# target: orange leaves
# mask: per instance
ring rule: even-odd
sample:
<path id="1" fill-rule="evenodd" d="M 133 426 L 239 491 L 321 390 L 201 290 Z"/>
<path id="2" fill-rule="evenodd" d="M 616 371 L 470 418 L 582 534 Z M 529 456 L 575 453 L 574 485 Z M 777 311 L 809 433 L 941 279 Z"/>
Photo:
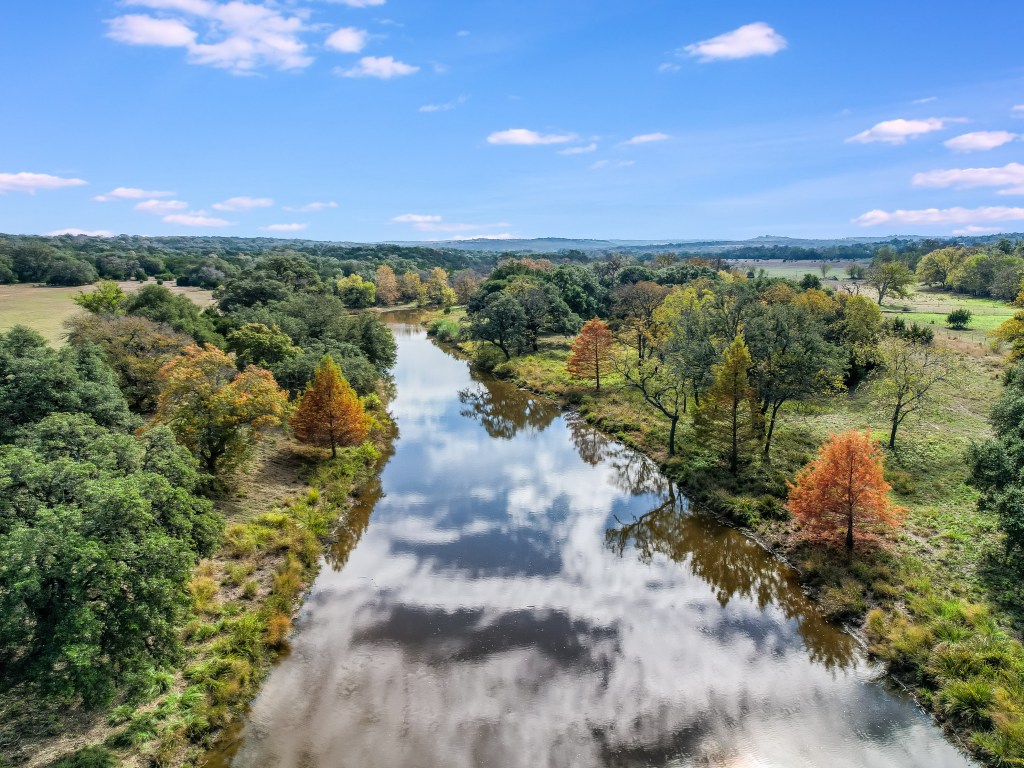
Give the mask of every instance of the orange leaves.
<path id="1" fill-rule="evenodd" d="M 329 355 L 324 357 L 316 371 L 314 380 L 302 394 L 297 409 L 291 420 L 292 429 L 300 441 L 330 448 L 334 457 L 337 447 L 359 444 L 366 439 L 373 420 L 365 413 L 359 398 L 345 379 L 336 363 Z"/>
<path id="2" fill-rule="evenodd" d="M 906 511 L 892 504 L 889 495 L 891 488 L 883 477 L 883 461 L 880 449 L 871 439 L 870 432 L 852 431 L 832 436 L 820 449 L 818 457 L 802 469 L 790 489 L 787 507 L 807 528 L 822 535 L 829 535 L 845 528 L 847 548 L 852 548 L 855 528 L 897 525 Z"/>
<path id="3" fill-rule="evenodd" d="M 573 378 L 591 380 L 596 379 L 596 387 L 599 391 L 602 365 L 606 367 L 610 363 L 613 337 L 608 325 L 595 317 L 584 325 L 573 344 L 571 354 L 567 362 L 566 369 Z"/>

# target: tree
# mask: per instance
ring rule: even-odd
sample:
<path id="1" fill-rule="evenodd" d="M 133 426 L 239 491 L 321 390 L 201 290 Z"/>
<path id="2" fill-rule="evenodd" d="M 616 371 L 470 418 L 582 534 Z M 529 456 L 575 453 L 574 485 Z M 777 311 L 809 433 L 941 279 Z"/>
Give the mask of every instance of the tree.
<path id="1" fill-rule="evenodd" d="M 968 310 L 964 308 L 959 308 L 948 314 L 946 320 L 948 326 L 953 329 L 962 330 L 969 327 L 972 317 L 972 313 Z"/>
<path id="2" fill-rule="evenodd" d="M 127 295 L 120 287 L 117 282 L 110 280 L 101 280 L 96 285 L 95 289 L 89 293 L 80 292 L 72 298 L 74 302 L 89 312 L 96 314 L 104 314 L 117 315 L 124 314 Z"/>
<path id="3" fill-rule="evenodd" d="M 398 282 L 399 290 L 402 299 L 407 302 L 413 301 L 417 302 L 421 300 L 424 292 L 424 287 L 419 274 L 415 272 L 409 271 L 402 275 Z"/>
<path id="4" fill-rule="evenodd" d="M 399 298 L 399 292 L 397 280 L 394 271 L 388 265 L 381 265 L 376 271 L 375 276 L 376 296 L 379 303 L 385 306 L 390 306 L 396 304 Z"/>
<path id="5" fill-rule="evenodd" d="M 539 345 L 539 339 L 542 334 L 552 334 L 569 335 L 577 333 L 582 325 L 580 318 L 572 312 L 560 296 L 556 288 L 547 282 L 539 282 L 529 277 L 521 277 L 511 281 L 504 292 L 520 304 L 524 314 L 523 327 L 526 342 L 530 349 L 537 352 Z"/>
<path id="6" fill-rule="evenodd" d="M 614 292 L 614 315 L 621 320 L 618 336 L 622 343 L 636 350 L 638 362 L 650 356 L 660 329 L 655 316 L 656 310 L 672 289 L 649 281 L 641 281 L 625 285 Z"/>
<path id="7" fill-rule="evenodd" d="M 576 379 L 596 380 L 596 390 L 600 392 L 602 364 L 607 368 L 610 362 L 613 343 L 613 335 L 604 321 L 595 318 L 585 323 L 572 346 L 572 352 L 567 362 L 567 372 Z"/>
<path id="8" fill-rule="evenodd" d="M 479 276 L 471 269 L 463 269 L 456 273 L 453 280 L 453 289 L 455 290 L 458 303 L 463 305 L 467 304 L 482 282 Z"/>
<path id="9" fill-rule="evenodd" d="M 790 483 L 787 507 L 808 529 L 826 534 L 845 528 L 845 545 L 848 550 L 853 550 L 855 528 L 867 525 L 895 525 L 905 512 L 891 503 L 888 494 L 892 487 L 884 480 L 882 458 L 877 445 L 871 440 L 870 431 L 852 431 L 832 436 L 821 448 L 817 457 L 799 472 L 794 483 Z"/>
<path id="10" fill-rule="evenodd" d="M 927 410 L 934 406 L 938 400 L 939 385 L 953 383 L 956 377 L 957 365 L 950 352 L 933 346 L 909 342 L 899 338 L 888 337 L 879 346 L 881 367 L 875 378 L 874 399 L 890 423 L 889 450 L 895 449 L 897 431 L 907 417 Z"/>
<path id="11" fill-rule="evenodd" d="M 358 397 L 344 377 L 334 360 L 328 355 L 323 358 L 313 380 L 301 395 L 298 406 L 290 422 L 296 436 L 301 442 L 330 447 L 332 458 L 337 457 L 337 447 L 356 445 L 365 440 L 373 420 L 366 414 Z"/>
<path id="12" fill-rule="evenodd" d="M 1010 359 L 1015 361 L 1024 356 L 1024 311 L 1018 311 L 1009 319 L 1005 321 L 997 327 L 992 335 L 998 340 L 1011 345 Z"/>
<path id="13" fill-rule="evenodd" d="M 880 264 L 868 271 L 867 283 L 876 290 L 878 297 L 878 305 L 881 306 L 886 296 L 891 295 L 900 298 L 905 298 L 910 295 L 915 279 L 914 275 L 906 265 L 897 261 L 888 261 Z"/>
<path id="14" fill-rule="evenodd" d="M 67 340 L 72 346 L 95 345 L 101 349 L 106 363 L 117 374 L 118 385 L 131 407 L 136 411 L 147 413 L 155 408 L 159 387 L 158 374 L 163 365 L 193 343 L 191 338 L 175 331 L 168 325 L 155 323 L 144 317 L 107 314 L 80 314 L 65 322 Z"/>
<path id="15" fill-rule="evenodd" d="M 266 368 L 270 368 L 278 363 L 298 356 L 302 350 L 293 344 L 292 339 L 276 325 L 268 326 L 261 323 L 249 323 L 228 334 L 228 349 L 236 354 L 238 365 L 243 368 L 251 364 Z"/>
<path id="16" fill-rule="evenodd" d="M 350 308 L 366 308 L 372 306 L 376 300 L 376 290 L 373 282 L 365 281 L 359 274 L 352 274 L 337 281 L 338 293 L 345 305 Z"/>
<path id="17" fill-rule="evenodd" d="M 953 275 L 967 258 L 968 252 L 963 247 L 951 247 L 934 250 L 924 255 L 918 263 L 916 273 L 917 279 L 927 285 L 937 285 L 947 288 Z"/>
<path id="18" fill-rule="evenodd" d="M 434 306 L 449 307 L 455 304 L 457 300 L 455 292 L 449 285 L 448 274 L 442 267 L 434 267 L 424 287 L 424 301 L 428 304 Z"/>
<path id="19" fill-rule="evenodd" d="M 750 383 L 748 373 L 752 364 L 750 354 L 742 333 L 738 333 L 722 354 L 721 361 L 712 368 L 713 382 L 696 414 L 695 426 L 699 435 L 714 445 L 723 446 L 728 456 L 730 471 L 736 475 L 741 460 L 760 439 L 762 432 L 762 418 L 758 407 L 756 390 Z"/>
<path id="20" fill-rule="evenodd" d="M 623 377 L 625 386 L 634 390 L 642 397 L 645 402 L 656 410 L 669 421 L 668 447 L 670 457 L 676 454 L 675 439 L 679 420 L 685 409 L 686 397 L 686 382 L 676 375 L 672 367 L 661 354 L 653 354 L 643 360 L 638 360 L 630 354 L 621 356 L 614 361 L 615 369 Z"/>
<path id="21" fill-rule="evenodd" d="M 863 266 L 857 263 L 853 263 L 847 266 L 846 271 L 849 278 L 854 281 L 860 280 L 864 277 L 865 271 Z"/>
<path id="22" fill-rule="evenodd" d="M 194 345 L 187 348 L 182 356 L 167 363 L 160 371 L 161 389 L 157 402 L 156 422 L 168 425 L 179 439 L 202 463 L 205 470 L 213 475 L 239 467 L 249 458 L 254 445 L 264 437 L 268 430 L 280 423 L 287 406 L 287 395 L 278 386 L 269 371 L 250 366 L 239 372 L 232 358 L 215 347 L 200 348 Z"/>
<path id="23" fill-rule="evenodd" d="M 712 383 L 712 368 L 719 358 L 719 352 L 713 339 L 707 307 L 710 297 L 708 293 L 702 293 L 692 285 L 674 289 L 656 311 L 656 322 L 664 325 L 665 333 L 660 349 L 673 373 L 683 385 L 683 413 L 687 411 L 687 396 L 692 394 L 695 405 L 699 406 L 701 396 Z"/>
<path id="24" fill-rule="evenodd" d="M 520 303 L 514 298 L 503 291 L 499 291 L 488 296 L 479 310 L 472 315 L 470 334 L 472 338 L 492 343 L 502 351 L 508 361 L 513 354 L 517 354 L 527 345 L 526 326 L 526 314 Z"/>
<path id="25" fill-rule="evenodd" d="M 831 263 L 823 259 L 819 264 L 819 271 L 822 279 L 826 279 L 833 266 Z"/>

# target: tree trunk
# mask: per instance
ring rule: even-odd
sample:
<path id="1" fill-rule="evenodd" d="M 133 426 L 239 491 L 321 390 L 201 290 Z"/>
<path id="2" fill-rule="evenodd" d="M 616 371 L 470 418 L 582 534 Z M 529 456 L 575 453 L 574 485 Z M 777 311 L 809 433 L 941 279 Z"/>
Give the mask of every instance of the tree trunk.
<path id="1" fill-rule="evenodd" d="M 332 433 L 331 442 L 331 451 L 332 459 L 336 459 L 337 455 L 336 450 L 336 440 Z"/>
<path id="2" fill-rule="evenodd" d="M 774 428 L 778 411 L 782 404 L 772 406 L 770 419 L 768 425 L 763 453 L 764 458 L 767 459 L 769 455 Z"/>
<path id="3" fill-rule="evenodd" d="M 854 545 L 854 535 L 853 528 L 854 518 L 852 508 L 848 514 L 848 521 L 845 545 L 847 549 L 852 552 Z"/>
<path id="4" fill-rule="evenodd" d="M 600 364 L 599 360 L 595 359 L 595 364 L 596 386 L 596 391 L 600 391 L 601 382 L 600 375 Z"/>
<path id="5" fill-rule="evenodd" d="M 675 439 L 677 424 L 680 417 L 676 416 L 671 418 L 671 422 L 669 440 L 669 456 L 675 456 Z"/>
<path id="6" fill-rule="evenodd" d="M 894 450 L 895 446 L 896 436 L 899 424 L 899 410 L 897 409 L 893 416 L 891 426 L 891 430 L 888 445 L 889 450 Z"/>
<path id="7" fill-rule="evenodd" d="M 730 470 L 733 475 L 737 474 L 738 468 L 738 402 L 734 397 L 732 409 L 732 438 L 730 460 Z"/>

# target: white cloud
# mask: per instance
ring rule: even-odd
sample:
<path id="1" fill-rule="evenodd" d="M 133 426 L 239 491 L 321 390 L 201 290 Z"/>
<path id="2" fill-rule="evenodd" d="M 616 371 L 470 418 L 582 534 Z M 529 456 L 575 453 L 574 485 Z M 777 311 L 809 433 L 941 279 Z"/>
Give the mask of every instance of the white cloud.
<path id="1" fill-rule="evenodd" d="M 498 145 L 545 145 L 567 143 L 578 139 L 577 134 L 542 134 L 532 130 L 521 128 L 516 128 L 492 133 L 487 137 L 488 143 Z"/>
<path id="2" fill-rule="evenodd" d="M 177 200 L 167 200 L 151 199 L 139 203 L 134 206 L 135 210 L 140 212 L 158 215 L 165 215 L 173 212 L 187 209 L 188 205 L 186 202 Z"/>
<path id="3" fill-rule="evenodd" d="M 155 18 L 147 15 L 129 14 L 109 20 L 108 36 L 116 41 L 132 45 L 172 47 L 192 47 L 198 34 L 179 20 Z"/>
<path id="4" fill-rule="evenodd" d="M 114 237 L 114 233 L 108 230 L 86 230 L 75 228 L 66 228 L 45 233 L 49 236 L 53 237 L 65 235 L 81 236 L 107 238 Z"/>
<path id="5" fill-rule="evenodd" d="M 948 124 L 967 122 L 962 118 L 936 118 L 914 119 L 909 120 L 900 118 L 881 122 L 869 129 L 848 138 L 846 142 L 863 143 L 881 142 L 893 144 L 904 144 L 908 138 L 915 138 L 921 135 L 944 129 Z"/>
<path id="6" fill-rule="evenodd" d="M 911 103 L 917 105 L 922 105 L 936 101 L 938 97 L 932 96 L 913 100 Z"/>
<path id="7" fill-rule="evenodd" d="M 598 145 L 595 141 L 589 144 L 582 146 L 570 147 L 559 151 L 559 155 L 574 155 L 592 153 L 598 149 Z"/>
<path id="8" fill-rule="evenodd" d="M 658 72 L 661 73 L 677 72 L 681 69 L 680 65 L 670 62 L 665 62 L 660 64 L 658 68 Z"/>
<path id="9" fill-rule="evenodd" d="M 623 160 L 613 161 L 605 159 L 594 162 L 590 167 L 591 170 L 598 170 L 616 168 L 623 168 L 633 166 L 635 163 L 631 160 Z"/>
<path id="10" fill-rule="evenodd" d="M 454 109 L 463 104 L 468 100 L 468 97 L 460 96 L 459 97 L 449 102 L 437 104 L 426 104 L 420 107 L 418 111 L 428 113 L 443 111 L 448 111 Z"/>
<path id="11" fill-rule="evenodd" d="M 368 33 L 364 30 L 352 27 L 345 27 L 337 30 L 330 35 L 325 42 L 326 46 L 333 50 L 344 53 L 358 53 L 365 47 L 368 37 Z"/>
<path id="12" fill-rule="evenodd" d="M 273 224 L 261 227 L 260 228 L 261 230 L 273 232 L 293 232 L 305 230 L 309 225 L 305 223 L 287 223 L 283 224 Z"/>
<path id="13" fill-rule="evenodd" d="M 912 184 L 917 187 L 940 188 L 956 187 L 960 188 L 1001 187 L 998 194 L 1024 194 L 1024 165 L 1017 163 L 1010 163 L 1001 167 L 977 168 L 968 168 L 937 170 L 915 174 L 912 179 Z"/>
<path id="14" fill-rule="evenodd" d="M 941 209 L 934 208 L 917 210 L 905 210 L 901 209 L 889 212 L 877 209 L 868 212 L 852 220 L 853 223 L 866 227 L 892 224 L 903 225 L 933 224 L 938 225 L 968 225 L 980 223 L 1024 220 L 1024 207 L 991 206 L 971 209 L 960 207 Z"/>
<path id="15" fill-rule="evenodd" d="M 189 17 L 187 22 L 175 17 L 128 14 L 109 20 L 108 37 L 127 44 L 184 48 L 190 63 L 206 65 L 229 70 L 234 74 L 250 74 L 264 66 L 284 70 L 304 69 L 313 62 L 300 35 L 309 30 L 304 20 L 304 12 L 294 12 L 292 16 L 274 6 L 240 0 L 217 2 L 210 0 L 126 0 L 129 4 L 143 6 L 159 14 L 178 13 Z"/>
<path id="16" fill-rule="evenodd" d="M 387 0 L 328 0 L 331 2 L 357 8 L 374 7 L 384 5 Z"/>
<path id="17" fill-rule="evenodd" d="M 456 36 L 461 37 L 466 37 L 471 35 L 470 31 L 466 30 L 460 30 L 456 32 Z"/>
<path id="18" fill-rule="evenodd" d="M 958 229 L 953 230 L 952 234 L 959 235 L 971 235 L 997 232 L 999 228 L 989 227 L 985 227 L 973 225 L 968 225 L 968 226 Z"/>
<path id="19" fill-rule="evenodd" d="M 413 214 L 409 213 L 393 217 L 392 221 L 400 223 L 413 223 L 415 224 L 433 222 L 438 222 L 442 221 L 442 217 L 438 215 L 433 215 Z"/>
<path id="20" fill-rule="evenodd" d="M 31 194 L 41 190 L 51 190 L 85 185 L 89 182 L 76 178 L 67 178 L 46 174 L 21 172 L 19 173 L 0 173 L 0 194 L 5 194 L 9 192 L 19 192 Z"/>
<path id="21" fill-rule="evenodd" d="M 94 197 L 93 200 L 100 202 L 108 202 L 118 200 L 139 200 L 149 198 L 160 198 L 173 196 L 176 193 L 172 191 L 148 190 L 128 187 L 118 187 L 108 193 Z"/>
<path id="22" fill-rule="evenodd" d="M 624 143 L 628 145 L 637 145 L 664 141 L 671 138 L 668 134 L 657 132 L 655 133 L 643 134 L 634 136 Z"/>
<path id="23" fill-rule="evenodd" d="M 271 198 L 258 198 L 246 196 L 236 196 L 215 204 L 212 206 L 215 210 L 222 211 L 246 211 L 256 209 L 273 207 L 274 202 Z"/>
<path id="24" fill-rule="evenodd" d="M 303 213 L 314 212 L 320 212 L 329 209 L 334 209 L 338 207 L 338 203 L 331 201 L 325 202 L 313 202 L 300 206 L 285 206 L 284 210 L 291 212 L 299 212 Z"/>
<path id="25" fill-rule="evenodd" d="M 697 57 L 700 62 L 740 59 L 760 55 L 772 55 L 786 48 L 788 42 L 770 26 L 762 22 L 756 22 L 710 39 L 686 46 L 684 50 L 689 56 Z"/>
<path id="26" fill-rule="evenodd" d="M 346 77 L 372 77 L 380 79 L 390 79 L 396 77 L 411 75 L 419 71 L 419 67 L 399 61 L 390 56 L 380 57 L 368 56 L 360 59 L 358 65 L 349 69 L 335 68 L 335 74 Z"/>
<path id="27" fill-rule="evenodd" d="M 1011 107 L 1011 112 L 1015 116 L 1024 116 L 1024 103 L 1019 105 L 1015 105 Z"/>
<path id="28" fill-rule="evenodd" d="M 172 214 L 163 217 L 163 221 L 167 223 L 176 224 L 192 227 L 225 227 L 237 225 L 236 223 L 220 218 L 208 216 L 202 211 L 198 211 L 185 214 Z"/>
<path id="29" fill-rule="evenodd" d="M 993 149 L 1013 141 L 1019 138 L 1018 134 L 1005 131 L 978 131 L 964 134 L 950 139 L 944 142 L 945 146 L 955 151 L 961 152 L 984 151 Z"/>

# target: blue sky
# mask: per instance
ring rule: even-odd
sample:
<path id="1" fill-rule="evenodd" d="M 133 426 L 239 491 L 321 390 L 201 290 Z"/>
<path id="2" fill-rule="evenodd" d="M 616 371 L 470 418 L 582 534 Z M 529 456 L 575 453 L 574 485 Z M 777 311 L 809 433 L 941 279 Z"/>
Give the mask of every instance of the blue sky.
<path id="1" fill-rule="evenodd" d="M 355 241 L 547 236 L 648 239 L 927 234 L 1024 230 L 1024 63 L 1019 44 L 1024 5 L 1017 2 L 852 3 L 637 0 L 627 3 L 573 0 L 466 1 L 352 0 L 9 0 L 0 12 L 3 119 L 0 123 L 0 232 L 41 233 L 69 230 L 140 234 L 272 235 Z"/>

